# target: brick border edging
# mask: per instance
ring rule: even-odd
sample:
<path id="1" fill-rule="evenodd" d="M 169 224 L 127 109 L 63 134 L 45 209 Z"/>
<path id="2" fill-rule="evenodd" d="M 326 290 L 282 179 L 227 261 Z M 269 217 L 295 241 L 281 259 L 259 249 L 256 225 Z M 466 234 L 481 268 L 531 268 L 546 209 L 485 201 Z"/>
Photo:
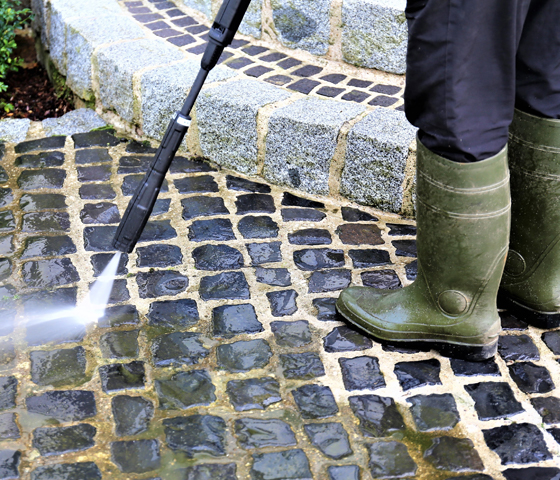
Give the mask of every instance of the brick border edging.
<path id="1" fill-rule="evenodd" d="M 391 212 L 413 216 L 415 144 L 415 129 L 407 121 L 403 112 L 380 107 L 376 108 L 337 100 L 309 97 L 247 76 L 220 64 L 212 73 L 198 100 L 186 143 L 191 151 L 198 153 L 221 165 L 249 175 L 260 175 L 270 182 L 313 194 L 345 198 Z M 138 25 L 116 0 L 98 0 L 94 3 L 78 0 L 69 3 L 62 0 L 32 0 L 37 14 L 36 29 L 41 31 L 41 39 L 53 62 L 66 79 L 68 85 L 79 97 L 87 100 L 95 98 L 97 111 L 108 121 L 142 138 L 160 139 L 171 115 L 179 107 L 197 72 L 199 61 L 187 52 L 164 41 Z"/>

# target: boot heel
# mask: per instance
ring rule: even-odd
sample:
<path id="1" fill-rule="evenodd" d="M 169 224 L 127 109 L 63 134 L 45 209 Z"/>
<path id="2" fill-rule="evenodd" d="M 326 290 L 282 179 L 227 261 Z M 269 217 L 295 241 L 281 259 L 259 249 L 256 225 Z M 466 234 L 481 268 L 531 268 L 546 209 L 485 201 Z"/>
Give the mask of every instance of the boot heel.
<path id="1" fill-rule="evenodd" d="M 507 310 L 512 313 L 521 320 L 535 327 L 543 329 L 552 329 L 560 327 L 560 313 L 545 313 L 539 312 L 524 306 L 507 297 L 505 294 L 498 292 L 498 306 Z"/>
<path id="2" fill-rule="evenodd" d="M 497 352 L 498 342 L 497 340 L 491 344 L 482 346 L 471 346 L 442 343 L 434 344 L 434 349 L 438 351 L 442 356 L 477 362 L 483 361 L 492 358 Z"/>

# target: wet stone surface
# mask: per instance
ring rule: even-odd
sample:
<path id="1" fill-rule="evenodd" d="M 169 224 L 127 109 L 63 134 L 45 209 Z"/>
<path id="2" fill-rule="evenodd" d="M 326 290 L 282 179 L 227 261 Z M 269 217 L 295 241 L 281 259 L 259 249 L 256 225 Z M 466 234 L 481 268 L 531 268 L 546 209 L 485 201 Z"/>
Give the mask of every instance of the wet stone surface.
<path id="1" fill-rule="evenodd" d="M 233 380 L 228 382 L 226 390 L 232 404 L 236 411 L 242 411 L 254 409 L 262 410 L 269 406 L 282 400 L 280 394 L 279 385 L 278 381 L 270 377 L 263 377 L 254 379 L 240 380 Z"/>
<path id="2" fill-rule="evenodd" d="M 73 313 L 115 254 L 112 241 L 131 194 L 152 159 L 156 145 L 124 141 L 106 131 L 74 137 L 24 142 L 16 150 L 8 144 L 0 161 L 0 435 L 0 477 L 34 480 L 168 479 L 205 480 L 345 480 L 429 478 L 475 480 L 496 480 L 488 472 L 502 472 L 505 480 L 552 480 L 560 471 L 554 466 L 560 443 L 560 395 L 556 393 L 560 335 L 557 330 L 538 330 L 505 309 L 499 311 L 503 327 L 497 359 L 478 362 L 443 358 L 433 351 L 381 343 L 345 322 L 334 306 L 341 289 L 353 284 L 383 289 L 403 288 L 417 277 L 415 227 L 409 219 L 385 215 L 363 206 L 317 198 L 233 174 L 194 156 L 176 157 L 170 167 L 169 188 L 162 193 L 134 251 L 121 256 L 105 314 L 93 325 L 77 322 Z M 166 2 L 120 2 L 133 15 L 160 15 L 147 26 L 157 34 L 191 27 L 187 55 L 194 55 L 208 29 Z M 250 57 L 253 63 L 241 71 L 292 59 L 236 39 L 227 52 L 236 61 Z M 332 81 L 336 89 L 378 90 L 385 87 L 326 72 L 304 80 L 312 83 Z M 254 71 L 266 81 L 279 83 L 278 74 Z M 290 69 L 283 71 L 285 86 L 294 83 Z M 46 318 L 46 314 L 67 310 L 60 318 Z M 185 40 L 187 34 L 168 38 L 171 43 Z"/>
<path id="3" fill-rule="evenodd" d="M 70 452 L 85 450 L 94 446 L 94 440 L 97 430 L 94 426 L 87 424 L 80 424 L 75 426 L 63 427 L 38 428 L 33 431 L 33 446 L 38 449 L 39 453 L 43 456 L 58 455 Z"/>

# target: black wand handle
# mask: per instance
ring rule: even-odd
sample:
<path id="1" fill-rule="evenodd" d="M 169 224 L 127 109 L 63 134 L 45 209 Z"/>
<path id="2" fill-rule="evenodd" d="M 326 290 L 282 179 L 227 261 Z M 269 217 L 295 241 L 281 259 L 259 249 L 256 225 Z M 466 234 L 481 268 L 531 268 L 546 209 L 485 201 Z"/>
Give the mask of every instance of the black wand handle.
<path id="1" fill-rule="evenodd" d="M 145 227 L 150 216 L 169 167 L 187 132 L 191 121 L 190 113 L 209 72 L 217 63 L 224 48 L 231 43 L 249 5 L 250 0 L 224 0 L 209 33 L 209 40 L 201 62 L 201 68 L 182 108 L 175 116 L 169 125 L 162 141 L 146 174 L 130 202 L 117 229 L 113 242 L 113 246 L 116 250 L 128 253 L 132 252 Z"/>

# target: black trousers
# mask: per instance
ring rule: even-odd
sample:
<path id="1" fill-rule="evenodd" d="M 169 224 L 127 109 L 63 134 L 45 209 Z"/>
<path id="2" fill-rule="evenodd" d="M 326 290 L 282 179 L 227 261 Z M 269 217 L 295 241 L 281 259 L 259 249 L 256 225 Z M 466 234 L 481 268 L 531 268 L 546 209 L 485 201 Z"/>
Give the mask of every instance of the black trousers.
<path id="1" fill-rule="evenodd" d="M 405 112 L 409 121 L 419 129 L 419 137 L 423 144 L 432 151 L 448 159 L 460 162 L 473 162 L 483 160 L 497 154 L 507 143 L 509 125 L 513 119 L 514 108 L 543 117 L 560 119 L 560 0 L 408 0 L 406 12 L 409 30 L 405 100 Z"/>

